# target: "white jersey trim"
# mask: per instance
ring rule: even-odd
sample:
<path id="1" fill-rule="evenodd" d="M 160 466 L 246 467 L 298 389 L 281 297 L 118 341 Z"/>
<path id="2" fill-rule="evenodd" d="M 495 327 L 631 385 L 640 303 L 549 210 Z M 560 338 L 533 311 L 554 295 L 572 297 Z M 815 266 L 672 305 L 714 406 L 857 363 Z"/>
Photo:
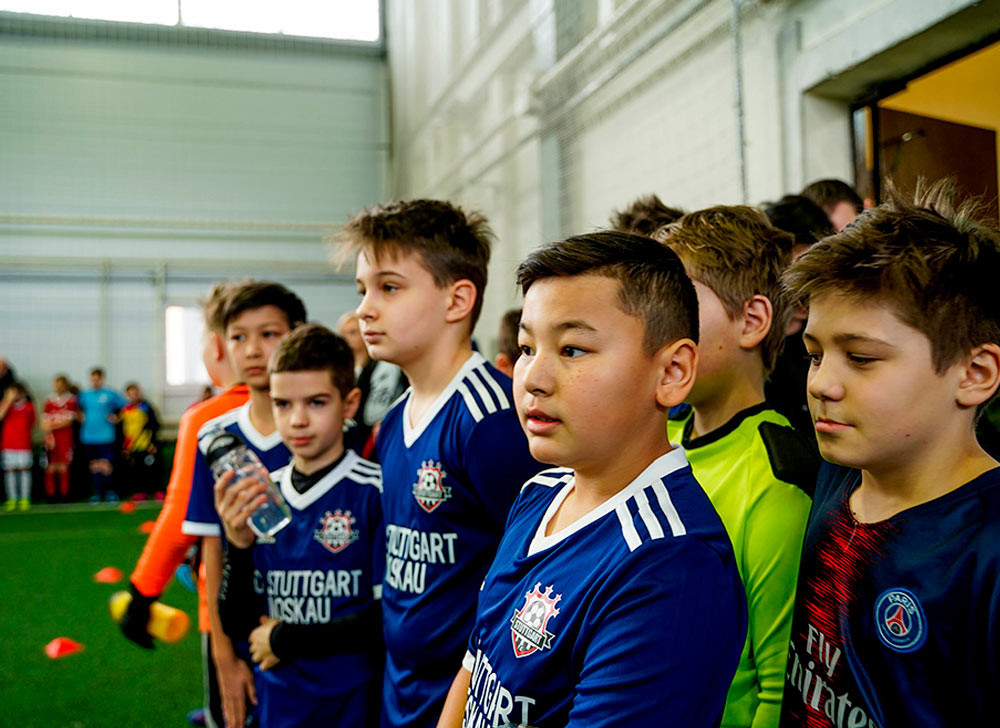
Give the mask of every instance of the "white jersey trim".
<path id="1" fill-rule="evenodd" d="M 412 387 L 403 395 L 405 402 L 402 414 L 402 425 L 404 445 L 409 449 L 415 443 L 455 393 L 459 393 L 470 413 L 477 423 L 487 415 L 510 408 L 510 402 L 500 385 L 486 368 L 486 360 L 479 352 L 473 352 L 416 425 L 411 427 Z M 489 395 L 491 390 L 494 396 Z"/>
<path id="2" fill-rule="evenodd" d="M 659 519 L 650 507 L 646 490 L 651 489 L 664 513 L 673 536 L 680 536 L 686 533 L 682 520 L 673 505 L 661 479 L 689 464 L 682 448 L 676 448 L 656 459 L 623 489 L 577 520 L 556 533 L 546 536 L 546 528 L 562 503 L 575 486 L 575 477 L 571 475 L 557 479 L 563 484 L 546 510 L 529 545 L 527 555 L 531 556 L 556 545 L 572 535 L 614 511 L 620 523 L 623 537 L 631 552 L 643 542 L 628 506 L 628 500 L 636 500 L 638 514 L 649 534 L 650 541 L 662 538 L 666 535 Z M 548 479 L 550 470 L 539 474 Z M 555 483 L 540 483 L 555 488 Z M 538 480 L 536 475 L 529 483 Z"/>
<path id="3" fill-rule="evenodd" d="M 221 536 L 221 531 L 218 525 L 200 522 L 185 520 L 182 524 L 182 533 L 197 536 Z"/>
<path id="4" fill-rule="evenodd" d="M 274 448 L 282 443 L 281 436 L 277 429 L 269 435 L 263 435 L 253 426 L 250 416 L 250 410 L 251 402 L 249 401 L 238 409 L 237 420 L 238 425 L 242 433 L 249 443 L 261 451 L 266 452 Z"/>
<path id="5" fill-rule="evenodd" d="M 293 467 L 291 463 L 271 473 L 272 480 L 278 484 L 281 492 L 287 502 L 297 510 L 302 511 L 309 507 L 335 487 L 346 478 L 357 481 L 361 479 L 352 475 L 358 464 L 368 462 L 361 459 L 353 450 L 347 450 L 340 463 L 315 484 L 303 493 L 297 492 L 291 482 Z M 381 492 L 381 482 L 379 477 L 377 485 L 371 482 L 371 476 L 365 475 L 366 482 L 378 488 Z"/>
<path id="6" fill-rule="evenodd" d="M 216 431 L 221 431 L 233 424 L 238 422 L 239 406 L 222 414 L 208 421 L 201 426 L 198 431 L 198 448 L 204 456 L 211 438 L 208 436 Z"/>
<path id="7" fill-rule="evenodd" d="M 568 482 L 573 478 L 574 474 L 572 470 L 566 469 L 553 468 L 540 472 L 525 482 L 521 490 L 522 493 L 529 485 L 535 484 L 547 487 L 555 487 Z"/>
<path id="8" fill-rule="evenodd" d="M 472 653 L 467 650 L 463 658 L 462 663 L 462 668 L 466 670 L 467 672 L 472 673 L 474 669 L 475 665 L 475 657 Z"/>

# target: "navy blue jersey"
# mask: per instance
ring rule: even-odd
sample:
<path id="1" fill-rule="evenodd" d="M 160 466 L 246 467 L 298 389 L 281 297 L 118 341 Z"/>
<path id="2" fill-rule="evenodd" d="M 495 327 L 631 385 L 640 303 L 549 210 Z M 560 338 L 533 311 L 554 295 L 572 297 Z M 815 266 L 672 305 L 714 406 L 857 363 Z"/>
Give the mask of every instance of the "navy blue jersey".
<path id="1" fill-rule="evenodd" d="M 746 602 L 730 542 L 720 518 L 693 475 L 680 447 L 658 458 L 629 485 L 590 513 L 558 532 L 545 536 L 547 525 L 575 484 L 572 470 L 546 470 L 527 483 L 511 511 L 505 534 L 480 592 L 475 626 L 463 665 L 471 674 L 463 726 L 469 728 L 515 724 L 546 728 L 618 726 L 717 726 L 745 639 L 747 623 Z"/>
<path id="2" fill-rule="evenodd" d="M 460 667 L 467 640 L 473 624 L 477 591 L 495 552 L 509 508 L 525 480 L 543 467 L 532 459 L 511 402 L 511 380 L 486 363 L 482 356 L 474 352 L 415 428 L 409 425 L 410 396 L 406 394 L 384 418 L 377 445 L 384 481 L 383 505 L 386 527 L 386 571 L 384 581 L 383 614 L 387 659 L 382 724 L 392 726 L 434 726 L 452 680 Z"/>
<path id="3" fill-rule="evenodd" d="M 250 419 L 250 401 L 243 405 L 205 423 L 198 431 L 198 451 L 195 457 L 194 470 L 186 517 L 181 529 L 185 533 L 200 536 L 222 537 L 222 526 L 214 504 L 214 477 L 204 455 L 210 442 L 221 432 L 231 433 L 241 438 L 258 456 L 269 472 L 285 466 L 291 458 L 291 453 L 284 444 L 277 430 L 269 435 L 262 435 L 254 427 Z"/>
<path id="4" fill-rule="evenodd" d="M 998 724 L 994 693 L 1000 680 L 1000 469 L 991 470 L 954 491 L 877 523 L 859 523 L 851 514 L 848 497 L 860 483 L 861 471 L 823 464 L 805 537 L 782 708 L 781 726 L 896 727 L 912 728 L 951 725 L 985 726 Z"/>
<path id="5" fill-rule="evenodd" d="M 379 467 L 348 450 L 340 464 L 301 494 L 291 484 L 291 464 L 271 474 L 294 513 L 291 523 L 272 537 L 257 537 L 253 550 L 254 586 L 261 599 L 260 612 L 286 623 L 305 625 L 323 624 L 366 607 L 381 596 L 381 582 L 384 571 L 384 533 L 380 503 L 381 481 Z M 371 727 L 378 725 L 378 699 L 381 683 L 380 637 L 372 634 L 373 653 L 337 654 L 320 658 L 299 658 L 264 671 L 254 667 L 260 725 L 269 727 L 318 725 Z"/>

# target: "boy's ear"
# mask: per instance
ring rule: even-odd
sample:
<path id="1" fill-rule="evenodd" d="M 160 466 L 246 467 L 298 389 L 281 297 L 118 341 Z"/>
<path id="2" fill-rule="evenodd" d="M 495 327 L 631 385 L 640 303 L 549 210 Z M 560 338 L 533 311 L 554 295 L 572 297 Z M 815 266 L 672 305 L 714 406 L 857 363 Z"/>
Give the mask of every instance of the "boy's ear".
<path id="1" fill-rule="evenodd" d="M 975 407 L 987 402 L 997 390 L 1000 385 L 1000 345 L 989 343 L 974 348 L 966 361 L 959 386 L 956 395 L 956 400 L 960 406 Z"/>
<path id="2" fill-rule="evenodd" d="M 501 352 L 496 355 L 494 364 L 495 368 L 505 374 L 509 377 L 513 378 L 513 370 L 514 364 L 506 354 Z"/>
<path id="3" fill-rule="evenodd" d="M 344 398 L 343 415 L 345 419 L 349 419 L 354 418 L 358 411 L 361 398 L 361 390 L 355 386 Z"/>
<path id="4" fill-rule="evenodd" d="M 743 327 L 740 333 L 740 347 L 747 350 L 755 348 L 762 342 L 769 332 L 772 324 L 773 312 L 771 301 L 765 295 L 757 294 L 745 302 L 743 314 Z"/>
<path id="5" fill-rule="evenodd" d="M 697 346 L 691 339 L 683 338 L 663 347 L 654 355 L 657 363 L 658 377 L 656 392 L 657 403 L 666 409 L 682 403 L 687 397 L 695 381 L 697 371 L 698 355 Z"/>
<path id="6" fill-rule="evenodd" d="M 461 321 L 470 315 L 474 307 L 478 294 L 475 286 L 469 279 L 459 279 L 448 286 L 448 306 L 446 310 L 446 322 L 451 323 Z"/>
<path id="7" fill-rule="evenodd" d="M 227 356 L 227 350 L 223 338 L 219 336 L 220 335 L 213 331 L 209 333 L 213 356 L 213 357 L 216 362 L 220 362 L 225 360 Z"/>

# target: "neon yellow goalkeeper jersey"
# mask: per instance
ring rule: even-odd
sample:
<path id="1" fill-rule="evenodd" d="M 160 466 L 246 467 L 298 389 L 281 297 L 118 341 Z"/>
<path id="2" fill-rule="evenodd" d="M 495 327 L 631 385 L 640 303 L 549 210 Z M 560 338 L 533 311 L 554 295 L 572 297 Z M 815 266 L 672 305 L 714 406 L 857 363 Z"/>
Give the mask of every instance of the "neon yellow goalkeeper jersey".
<path id="1" fill-rule="evenodd" d="M 735 676 L 728 693 L 722 726 L 768 728 L 778 724 L 801 547 L 819 460 L 816 448 L 792 428 L 787 418 L 762 404 L 741 411 L 719 429 L 691 439 L 692 414 L 667 422 L 670 441 L 682 445 L 696 477 L 716 508 L 732 541 L 739 573 L 745 587 L 749 614 L 748 634 Z"/>

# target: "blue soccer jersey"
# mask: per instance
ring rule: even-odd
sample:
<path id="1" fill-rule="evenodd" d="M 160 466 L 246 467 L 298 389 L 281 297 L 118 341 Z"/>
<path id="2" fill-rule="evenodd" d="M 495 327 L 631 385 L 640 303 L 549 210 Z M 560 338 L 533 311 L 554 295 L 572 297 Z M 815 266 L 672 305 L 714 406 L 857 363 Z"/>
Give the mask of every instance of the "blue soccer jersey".
<path id="1" fill-rule="evenodd" d="M 253 549 L 254 586 L 261 599 L 261 612 L 288 624 L 320 625 L 370 606 L 381 594 L 384 565 L 384 533 L 380 501 L 381 481 L 379 468 L 348 450 L 339 464 L 302 494 L 291 485 L 291 464 L 271 474 L 294 513 L 291 523 L 272 537 L 258 537 Z M 382 674 L 381 635 L 371 635 L 371 652 L 339 654 L 314 658 L 298 658 L 265 671 L 255 668 L 260 725 L 272 728 L 315 725 L 377 727 Z"/>
<path id="2" fill-rule="evenodd" d="M 781 726 L 827 728 L 926 728 L 950 725 L 992 726 L 998 723 L 994 691 L 1000 683 L 1000 468 L 991 470 L 952 492 L 875 523 L 859 523 L 850 512 L 849 496 L 860 485 L 861 471 L 827 464 L 821 469 L 805 538 L 782 703 Z"/>
<path id="3" fill-rule="evenodd" d="M 193 535 L 222 537 L 222 526 L 214 504 L 214 477 L 205 458 L 206 449 L 217 434 L 225 432 L 238 436 L 256 453 L 269 472 L 285 466 L 292 456 L 277 431 L 269 435 L 261 435 L 250 421 L 250 401 L 243 405 L 205 423 L 198 431 L 198 451 L 195 458 L 194 470 L 186 517 L 182 525 L 182 532 Z"/>
<path id="4" fill-rule="evenodd" d="M 480 591 L 475 625 L 463 665 L 471 674 L 463 725 L 467 728 L 524 724 L 544 728 L 619 726 L 717 726 L 747 633 L 746 601 L 729 539 L 717 513 L 693 476 L 682 449 L 677 448 L 654 461 L 629 486 L 568 527 L 547 536 L 545 529 L 574 485 L 573 470 L 545 470 L 527 483 L 513 508 L 499 550 Z"/>
<path id="5" fill-rule="evenodd" d="M 532 458 L 512 404 L 510 379 L 496 371 L 477 353 L 473 353 L 416 427 L 410 425 L 410 397 L 406 394 L 384 418 L 377 445 L 384 481 L 383 505 L 386 527 L 386 568 L 383 598 L 383 617 L 387 656 L 383 701 L 383 725 L 417 727 L 435 725 L 450 684 L 459 668 L 474 618 L 477 591 L 492 559 L 510 507 L 522 483 L 542 467 Z"/>

